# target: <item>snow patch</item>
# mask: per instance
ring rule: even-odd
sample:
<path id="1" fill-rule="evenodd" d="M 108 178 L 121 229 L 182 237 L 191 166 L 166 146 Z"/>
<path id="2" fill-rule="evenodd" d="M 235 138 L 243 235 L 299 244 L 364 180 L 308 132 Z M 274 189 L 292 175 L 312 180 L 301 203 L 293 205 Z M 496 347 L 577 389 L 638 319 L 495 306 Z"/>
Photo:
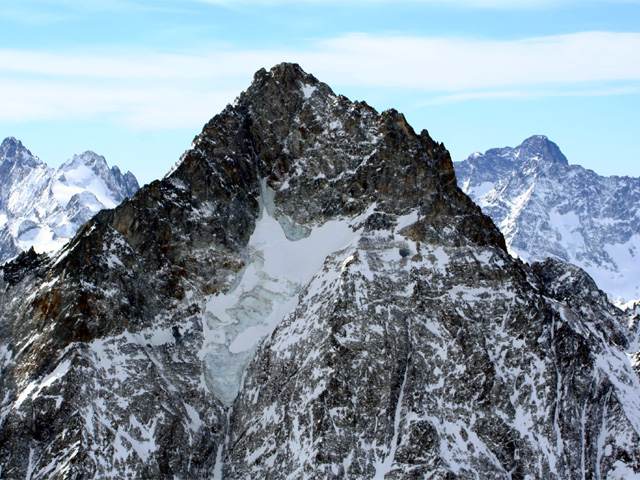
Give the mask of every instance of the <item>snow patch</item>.
<path id="1" fill-rule="evenodd" d="M 481 197 L 490 192 L 495 188 L 495 184 L 492 182 L 483 182 L 476 186 L 470 186 L 468 181 L 463 187 L 463 191 L 473 198 L 477 198 Z"/>
<path id="2" fill-rule="evenodd" d="M 97 177 L 95 172 L 85 164 L 74 164 L 73 168 L 64 170 L 57 178 L 51 187 L 54 197 L 59 204 L 66 208 L 73 195 L 80 194 L 88 190 L 93 193 L 100 203 L 106 208 L 114 208 L 119 204 L 113 197 L 112 193 L 106 185 L 103 179 Z"/>
<path id="3" fill-rule="evenodd" d="M 317 87 L 305 84 L 303 84 L 301 88 L 303 94 L 305 98 L 306 99 L 310 99 L 313 94 L 317 88 Z"/>
<path id="4" fill-rule="evenodd" d="M 69 360 L 65 360 L 59 364 L 50 374 L 43 378 L 40 382 L 34 381 L 28 384 L 26 388 L 19 395 L 14 405 L 14 409 L 18 409 L 27 398 L 31 398 L 32 400 L 39 395 L 42 390 L 48 387 L 64 376 L 68 372 L 71 361 Z"/>

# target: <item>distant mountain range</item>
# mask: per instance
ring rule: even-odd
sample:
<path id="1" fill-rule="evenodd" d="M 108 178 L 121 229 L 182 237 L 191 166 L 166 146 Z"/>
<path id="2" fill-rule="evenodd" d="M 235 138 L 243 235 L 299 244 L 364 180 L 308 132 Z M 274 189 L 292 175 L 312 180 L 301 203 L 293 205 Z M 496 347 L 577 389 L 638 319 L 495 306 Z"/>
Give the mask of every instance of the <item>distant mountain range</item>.
<path id="1" fill-rule="evenodd" d="M 0 264 L 33 247 L 38 252 L 55 252 L 70 239 L 83 224 L 99 211 L 106 208 L 113 208 L 140 189 L 137 180 L 130 171 L 123 175 L 117 166 L 109 168 L 105 158 L 89 151 L 79 155 L 75 155 L 56 169 L 49 167 L 33 154 L 17 139 L 10 137 L 4 140 L 0 146 Z"/>
<path id="2" fill-rule="evenodd" d="M 611 176 L 605 177 L 578 165 L 570 165 L 557 145 L 544 136 L 532 136 L 516 147 L 494 148 L 483 153 L 474 153 L 464 161 L 454 163 L 459 186 L 489 215 L 504 234 L 509 251 L 529 262 L 541 261 L 549 257 L 574 264 L 586 270 L 601 288 L 613 299 L 630 300 L 640 298 L 640 178 Z"/>

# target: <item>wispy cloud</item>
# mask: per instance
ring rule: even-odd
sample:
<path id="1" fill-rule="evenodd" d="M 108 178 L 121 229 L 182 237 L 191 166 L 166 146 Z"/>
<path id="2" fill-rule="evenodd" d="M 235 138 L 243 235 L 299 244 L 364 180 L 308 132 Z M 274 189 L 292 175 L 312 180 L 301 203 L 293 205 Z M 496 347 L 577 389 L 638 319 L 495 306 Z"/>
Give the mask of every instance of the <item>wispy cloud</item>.
<path id="1" fill-rule="evenodd" d="M 210 91 L 184 90 L 165 85 L 150 86 L 134 85 L 130 87 L 76 82 L 30 81 L 4 79 L 0 81 L 0 101 L 3 106 L 0 116 L 0 120 L 16 122 L 69 119 L 89 119 L 99 116 L 112 118 L 118 122 L 137 129 L 167 129 L 198 126 L 202 124 L 231 100 L 238 92 L 214 89 Z"/>
<path id="2" fill-rule="evenodd" d="M 552 9 L 589 3 L 612 4 L 639 4 L 640 0 L 159 0 L 151 4 L 146 0 L 102 0 L 98 2 L 88 2 L 84 0 L 23 0 L 19 3 L 6 1 L 0 1 L 3 7 L 0 11 L 0 16 L 15 15 L 17 19 L 30 22 L 39 17 L 43 19 L 49 18 L 56 19 L 48 14 L 40 16 L 39 10 L 48 9 L 61 9 L 80 11 L 112 11 L 149 10 L 182 9 L 189 4 L 208 4 L 227 7 L 266 6 L 279 6 L 304 3 L 309 4 L 332 4 L 360 6 L 364 5 L 399 4 L 397 3 L 428 5 L 437 5 L 456 8 L 487 9 L 507 9 L 511 10 L 534 9 Z M 8 8 L 5 3 L 13 4 Z"/>
<path id="3" fill-rule="evenodd" d="M 62 22 L 71 18 L 70 15 L 57 11 L 36 10 L 23 7 L 15 3 L 14 5 L 6 7 L 3 4 L 0 9 L 0 18 L 21 24 L 28 25 L 42 25 Z"/>
<path id="4" fill-rule="evenodd" d="M 336 87 L 367 87 L 416 91 L 436 99 L 431 102 L 460 102 L 484 97 L 521 98 L 556 95 L 617 95 L 636 90 L 640 84 L 640 63 L 635 60 L 640 49 L 640 33 L 585 32 L 574 34 L 524 39 L 516 41 L 496 41 L 449 38 L 397 37 L 354 34 L 317 41 L 305 50 L 247 50 L 219 49 L 214 53 L 181 55 L 144 51 L 125 52 L 113 50 L 100 53 L 55 53 L 39 51 L 0 50 L 0 120 L 15 121 L 91 116 L 101 114 L 111 115 L 130 126 L 146 128 L 198 127 L 250 83 L 254 70 L 284 61 L 295 61 L 324 81 Z M 621 91 L 620 82 L 625 84 L 625 91 Z"/>
<path id="5" fill-rule="evenodd" d="M 323 42 L 328 55 L 334 55 L 333 60 L 339 62 L 339 72 L 353 82 L 376 86 L 388 85 L 434 91 L 448 91 L 555 83 L 576 83 L 619 80 L 640 80 L 640 63 L 635 61 L 640 43 L 640 33 L 585 32 L 576 34 L 534 38 L 515 41 L 462 40 L 446 38 L 378 37 L 367 35 L 351 35 Z"/>
<path id="6" fill-rule="evenodd" d="M 230 7 L 238 5 L 254 5 L 269 6 L 304 3 L 313 4 L 350 4 L 355 5 L 393 3 L 400 3 L 432 5 L 442 5 L 450 7 L 461 7 L 481 9 L 523 9 L 556 8 L 568 5 L 577 5 L 587 3 L 640 3 L 640 0 L 190 0 L 191 2 L 204 3 Z"/>
<path id="7" fill-rule="evenodd" d="M 184 11 L 183 7 L 185 2 L 174 0 L 161 0 L 152 4 L 145 0 L 103 0 L 96 2 L 81 0 L 22 0 L 18 2 L 11 0 L 0 0 L 0 19 L 5 19 L 27 25 L 42 25 L 59 23 L 75 19 L 85 14 L 94 14 L 104 12 L 116 12 L 121 13 L 163 11 L 174 12 Z M 192 3 L 200 3 L 200 0 L 191 0 Z"/>
<path id="8" fill-rule="evenodd" d="M 630 95 L 636 95 L 640 94 L 640 86 L 630 87 L 621 87 L 574 89 L 559 88 L 555 89 L 506 90 L 475 91 L 436 96 L 429 100 L 419 103 L 419 106 L 438 105 L 471 101 L 478 100 L 532 100 L 556 97 L 588 97 Z"/>

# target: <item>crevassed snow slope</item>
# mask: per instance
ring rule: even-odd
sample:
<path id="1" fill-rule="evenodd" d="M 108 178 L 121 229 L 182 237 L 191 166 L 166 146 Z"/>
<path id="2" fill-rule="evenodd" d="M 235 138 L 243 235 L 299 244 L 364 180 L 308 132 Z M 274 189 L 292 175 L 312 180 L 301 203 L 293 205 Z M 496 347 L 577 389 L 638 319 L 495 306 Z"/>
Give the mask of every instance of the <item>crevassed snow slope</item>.
<path id="1" fill-rule="evenodd" d="M 235 285 L 226 295 L 213 295 L 206 303 L 203 350 L 201 355 L 207 366 L 205 379 L 210 390 L 229 405 L 235 400 L 245 370 L 260 343 L 298 303 L 298 295 L 320 269 L 328 255 L 349 246 L 359 236 L 355 225 L 371 211 L 350 221 L 330 221 L 311 230 L 308 236 L 294 241 L 286 231 L 286 227 L 272 216 L 267 187 L 263 187 L 262 204 L 262 213 L 248 246 L 249 253 L 246 267 L 238 273 Z"/>

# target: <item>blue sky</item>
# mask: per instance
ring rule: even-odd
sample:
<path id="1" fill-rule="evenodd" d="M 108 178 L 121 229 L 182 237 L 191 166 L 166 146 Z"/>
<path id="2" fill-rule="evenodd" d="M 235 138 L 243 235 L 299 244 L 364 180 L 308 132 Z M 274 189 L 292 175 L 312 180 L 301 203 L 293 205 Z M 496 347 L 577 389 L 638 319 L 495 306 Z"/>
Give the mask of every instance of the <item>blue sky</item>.
<path id="1" fill-rule="evenodd" d="M 380 111 L 391 107 L 403 112 L 416 131 L 426 128 L 435 139 L 445 143 L 455 161 L 492 147 L 515 146 L 532 134 L 545 134 L 559 145 L 570 161 L 607 175 L 640 175 L 640 0 L 341 0 L 331 1 L 309 0 L 103 0 L 97 3 L 75 0 L 0 0 L 0 137 L 15 136 L 44 161 L 54 167 L 76 153 L 92 149 L 146 183 L 167 173 L 205 123 L 249 85 L 256 69 L 291 60 L 352 100 L 365 100 Z"/>

